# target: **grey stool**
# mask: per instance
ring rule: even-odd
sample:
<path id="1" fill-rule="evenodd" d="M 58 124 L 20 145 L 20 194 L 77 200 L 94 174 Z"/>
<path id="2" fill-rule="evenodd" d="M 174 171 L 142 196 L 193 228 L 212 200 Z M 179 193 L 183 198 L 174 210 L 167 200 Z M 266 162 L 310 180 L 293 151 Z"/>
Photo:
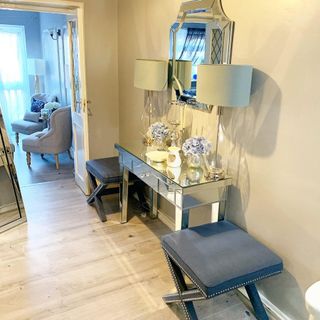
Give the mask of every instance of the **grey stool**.
<path id="1" fill-rule="evenodd" d="M 177 294 L 169 294 L 163 298 L 166 303 L 181 303 L 187 319 L 198 319 L 194 306 L 192 301 L 209 299 L 240 287 L 245 287 L 254 309 L 258 320 L 268 320 L 267 315 L 256 288 L 255 283 L 260 280 L 280 273 L 283 269 L 282 260 L 271 251 L 238 227 L 226 221 L 222 221 L 180 231 L 162 237 L 162 246 L 177 290 Z M 186 284 L 184 275 L 190 279 L 194 287 L 190 289 Z"/>
<path id="2" fill-rule="evenodd" d="M 121 186 L 122 180 L 122 176 L 119 163 L 119 157 L 111 157 L 109 158 L 98 159 L 87 161 L 86 163 L 86 167 L 89 177 L 89 181 L 92 191 L 91 195 L 88 197 L 87 202 L 89 205 L 94 204 L 96 208 L 98 216 L 102 222 L 106 222 L 106 215 L 103 207 L 103 203 L 101 197 L 105 195 L 115 194 L 120 192 L 121 187 L 112 188 L 107 188 L 112 184 L 118 184 Z M 143 210 L 149 211 L 149 207 L 144 196 L 143 189 L 143 183 L 139 179 L 132 175 L 131 177 L 134 183 L 133 188 L 137 192 L 140 204 Z M 97 184 L 97 179 L 100 184 Z"/>

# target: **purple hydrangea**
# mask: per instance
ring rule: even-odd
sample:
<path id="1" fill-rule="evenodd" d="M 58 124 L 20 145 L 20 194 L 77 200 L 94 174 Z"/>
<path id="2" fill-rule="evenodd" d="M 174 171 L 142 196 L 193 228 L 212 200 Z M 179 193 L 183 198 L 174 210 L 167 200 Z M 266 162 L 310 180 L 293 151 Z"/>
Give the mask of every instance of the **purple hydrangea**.
<path id="1" fill-rule="evenodd" d="M 163 123 L 161 122 L 157 122 L 153 124 L 152 124 L 149 129 L 152 137 L 155 140 L 160 141 L 166 138 L 169 134 L 169 130 L 167 126 Z"/>
<path id="2" fill-rule="evenodd" d="M 192 155 L 200 155 L 207 154 L 210 152 L 212 145 L 207 139 L 203 137 L 199 137 L 195 136 L 190 138 L 185 141 L 182 147 L 185 156 Z"/>

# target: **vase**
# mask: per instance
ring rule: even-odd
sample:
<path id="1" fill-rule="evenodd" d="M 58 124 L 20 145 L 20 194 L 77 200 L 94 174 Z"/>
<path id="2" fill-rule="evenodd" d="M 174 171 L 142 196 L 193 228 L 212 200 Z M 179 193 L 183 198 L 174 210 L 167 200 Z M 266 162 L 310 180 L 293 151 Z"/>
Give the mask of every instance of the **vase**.
<path id="1" fill-rule="evenodd" d="M 153 141 L 153 145 L 155 149 L 159 151 L 163 151 L 166 150 L 166 143 L 165 139 L 157 139 Z"/>
<path id="2" fill-rule="evenodd" d="M 203 176 L 203 172 L 202 168 L 198 167 L 189 167 L 187 170 L 187 177 L 190 182 L 193 183 L 199 182 Z"/>
<path id="3" fill-rule="evenodd" d="M 197 154 L 191 154 L 193 155 L 188 155 L 187 158 L 187 164 L 189 168 L 200 168 L 201 166 L 201 155 Z"/>

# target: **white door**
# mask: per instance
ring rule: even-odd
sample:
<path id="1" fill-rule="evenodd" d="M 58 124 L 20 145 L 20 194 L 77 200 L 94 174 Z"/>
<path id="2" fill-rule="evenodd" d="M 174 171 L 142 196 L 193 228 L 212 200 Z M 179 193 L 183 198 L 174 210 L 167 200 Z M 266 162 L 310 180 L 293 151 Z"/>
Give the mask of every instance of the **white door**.
<path id="1" fill-rule="evenodd" d="M 69 44 L 70 66 L 71 90 L 72 118 L 74 149 L 75 173 L 75 180 L 77 184 L 85 194 L 89 193 L 86 168 L 85 164 L 89 157 L 88 130 L 88 119 L 86 93 L 85 78 L 84 47 L 83 40 L 84 40 L 83 33 L 83 27 L 81 31 L 78 27 L 84 25 L 78 20 L 83 19 L 81 15 L 78 15 L 78 19 L 72 18 L 68 18 L 68 32 Z"/>

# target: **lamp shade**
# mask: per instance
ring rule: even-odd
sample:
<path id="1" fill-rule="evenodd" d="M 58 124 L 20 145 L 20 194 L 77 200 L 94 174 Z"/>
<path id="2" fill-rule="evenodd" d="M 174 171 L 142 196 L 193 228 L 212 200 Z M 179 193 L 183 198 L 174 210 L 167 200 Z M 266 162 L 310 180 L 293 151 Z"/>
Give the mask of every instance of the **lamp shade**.
<path id="1" fill-rule="evenodd" d="M 135 63 L 134 86 L 141 89 L 155 91 L 162 91 L 167 89 L 168 73 L 168 62 L 164 60 L 155 60 L 137 59 Z"/>
<path id="2" fill-rule="evenodd" d="M 252 66 L 246 65 L 216 64 L 212 64 L 210 65 L 200 65 L 198 68 L 197 93 L 197 101 L 206 104 L 230 107 L 243 107 L 248 106 L 250 102 L 250 98 L 252 78 L 252 74 L 253 70 Z"/>
<path id="3" fill-rule="evenodd" d="M 42 59 L 28 59 L 28 73 L 29 75 L 40 76 L 45 75 L 45 61 Z"/>

